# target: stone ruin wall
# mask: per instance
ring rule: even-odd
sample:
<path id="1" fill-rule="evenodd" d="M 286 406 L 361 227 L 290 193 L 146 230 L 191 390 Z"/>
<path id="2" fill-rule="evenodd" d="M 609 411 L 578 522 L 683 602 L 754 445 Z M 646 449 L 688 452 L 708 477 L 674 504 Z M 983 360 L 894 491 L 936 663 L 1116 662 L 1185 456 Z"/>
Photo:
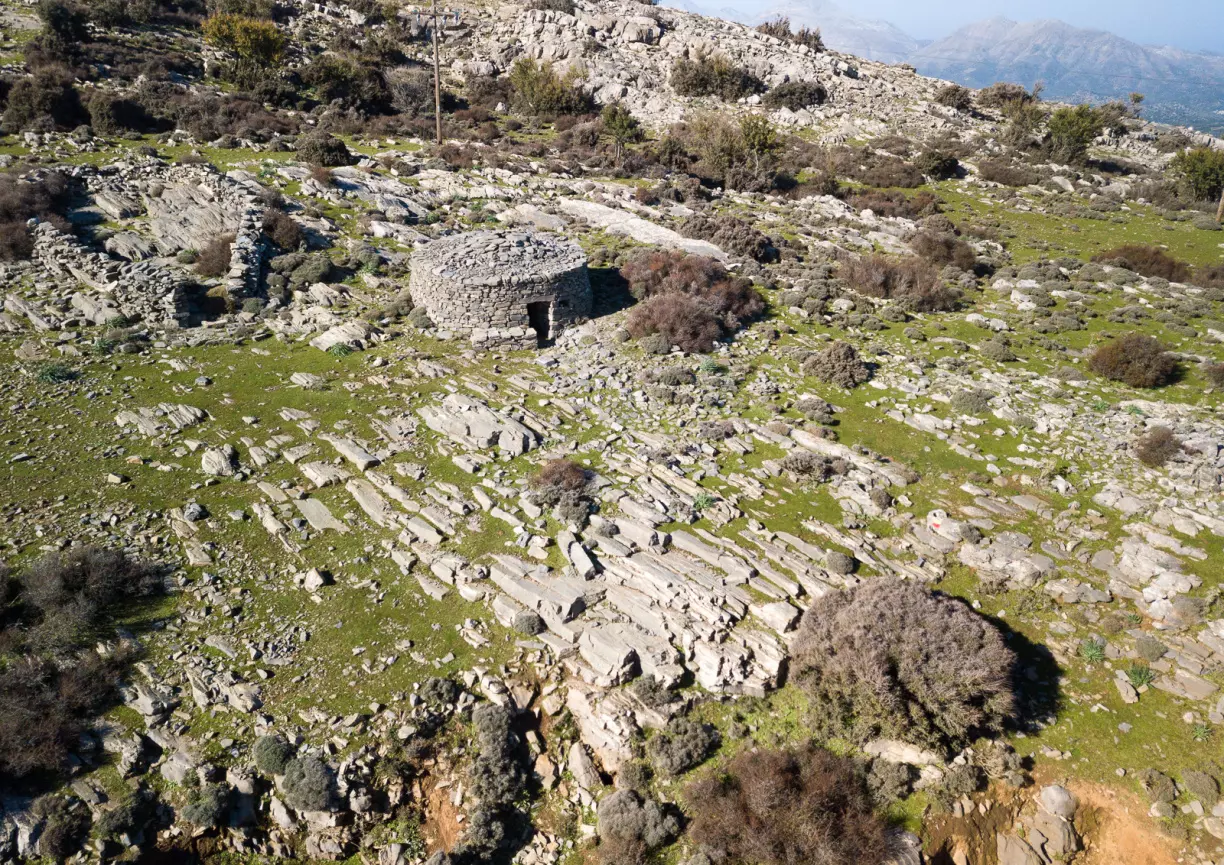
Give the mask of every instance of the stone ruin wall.
<path id="1" fill-rule="evenodd" d="M 436 248 L 424 247 L 414 256 L 409 288 L 415 304 L 425 307 L 436 326 L 469 335 L 474 344 L 483 347 L 520 346 L 525 347 L 536 344 L 536 334 L 529 319 L 528 304 L 542 302 L 550 303 L 549 334 L 550 338 L 590 316 L 592 305 L 591 291 L 586 263 L 570 244 L 558 244 L 556 262 L 491 264 L 492 274 L 485 272 L 462 273 L 451 267 L 446 259 L 452 251 L 445 241 Z M 454 249 L 453 254 L 464 255 L 462 251 Z"/>
<path id="2" fill-rule="evenodd" d="M 552 306 L 551 328 L 554 333 L 590 315 L 591 303 L 589 281 L 586 265 L 582 264 L 562 273 L 524 278 L 508 275 L 493 279 L 482 277 L 460 281 L 447 274 L 437 274 L 425 267 L 414 267 L 410 280 L 410 289 L 414 302 L 425 306 L 437 326 L 466 332 L 481 329 L 529 328 L 527 303 L 550 302 Z"/>

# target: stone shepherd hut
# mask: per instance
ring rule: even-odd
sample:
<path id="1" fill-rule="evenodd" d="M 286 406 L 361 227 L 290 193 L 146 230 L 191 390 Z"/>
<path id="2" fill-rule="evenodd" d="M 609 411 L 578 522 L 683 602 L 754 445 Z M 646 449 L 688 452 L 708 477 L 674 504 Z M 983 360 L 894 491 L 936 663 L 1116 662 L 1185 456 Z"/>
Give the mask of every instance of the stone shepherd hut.
<path id="1" fill-rule="evenodd" d="M 471 335 L 472 344 L 482 348 L 543 346 L 565 328 L 591 316 L 592 298 L 585 255 L 577 244 L 552 234 L 523 231 L 481 231 L 443 237 L 417 249 L 412 256 L 410 291 L 414 304 L 424 307 L 437 327 Z"/>

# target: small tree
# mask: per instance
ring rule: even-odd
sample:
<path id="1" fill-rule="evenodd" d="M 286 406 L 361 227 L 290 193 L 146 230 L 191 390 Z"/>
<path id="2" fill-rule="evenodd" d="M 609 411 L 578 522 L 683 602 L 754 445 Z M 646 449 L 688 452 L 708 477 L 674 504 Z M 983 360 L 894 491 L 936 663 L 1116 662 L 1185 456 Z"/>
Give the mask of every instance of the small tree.
<path id="1" fill-rule="evenodd" d="M 221 50 L 233 53 L 242 60 L 264 67 L 275 65 L 282 59 L 287 45 L 287 38 L 273 22 L 231 13 L 220 13 L 212 16 L 203 23 L 203 31 L 205 42 Z"/>
<path id="2" fill-rule="evenodd" d="M 740 132 L 746 148 L 754 161 L 754 167 L 757 172 L 761 171 L 762 160 L 768 160 L 780 149 L 781 143 L 777 130 L 766 117 L 754 114 L 744 115 L 740 122 Z"/>
<path id="3" fill-rule="evenodd" d="M 957 84 L 947 84 L 936 93 L 935 102 L 961 112 L 966 112 L 972 109 L 973 105 L 972 93 L 969 89 Z"/>
<path id="4" fill-rule="evenodd" d="M 1091 143 L 1104 129 L 1105 123 L 1100 111 L 1087 104 L 1082 104 L 1072 108 L 1060 108 L 1053 113 L 1048 123 L 1048 145 L 1051 157 L 1061 162 L 1072 163 L 1082 162 L 1086 156 Z"/>
<path id="5" fill-rule="evenodd" d="M 1186 191 L 1198 201 L 1216 200 L 1224 190 L 1224 150 L 1203 146 L 1178 153 L 1171 162 L 1170 167 L 1179 178 Z"/>
<path id="6" fill-rule="evenodd" d="M 575 70 L 571 70 L 563 77 L 558 75 L 549 62 L 538 62 L 527 57 L 517 60 L 509 73 L 509 80 L 512 90 L 511 106 L 518 112 L 527 115 L 558 114 L 581 114 L 591 109 L 591 97 L 580 86 L 581 74 Z"/>
<path id="7" fill-rule="evenodd" d="M 40 0 L 36 8 L 37 14 L 43 25 L 43 30 L 39 39 L 45 49 L 57 57 L 68 57 L 77 54 L 81 44 L 90 40 L 86 13 L 74 3 L 67 0 Z"/>
<path id="8" fill-rule="evenodd" d="M 625 146 L 630 143 L 640 141 L 643 136 L 640 124 L 632 114 L 621 102 L 617 101 L 606 106 L 600 114 L 604 129 L 613 140 L 616 150 L 616 158 L 618 162 L 621 160 Z"/>

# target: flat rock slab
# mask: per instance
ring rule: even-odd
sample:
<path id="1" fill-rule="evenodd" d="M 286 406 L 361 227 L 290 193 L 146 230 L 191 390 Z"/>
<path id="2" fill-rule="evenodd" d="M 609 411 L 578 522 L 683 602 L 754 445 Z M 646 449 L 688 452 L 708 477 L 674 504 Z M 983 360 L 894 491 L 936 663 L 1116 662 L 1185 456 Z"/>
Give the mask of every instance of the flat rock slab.
<path id="1" fill-rule="evenodd" d="M 331 529 L 343 534 L 350 531 L 349 527 L 334 517 L 325 505 L 317 499 L 307 498 L 295 501 L 295 505 L 302 515 L 312 527 L 319 531 Z"/>
<path id="2" fill-rule="evenodd" d="M 364 471 L 379 464 L 381 460 L 368 452 L 361 446 L 352 440 L 343 437 L 324 434 L 317 437 L 321 440 L 330 443 L 340 455 L 356 465 L 360 470 Z"/>
<path id="3" fill-rule="evenodd" d="M 693 254 L 704 255 L 725 262 L 729 255 L 713 243 L 685 237 L 674 231 L 624 211 L 592 202 L 574 199 L 564 199 L 557 204 L 560 210 L 572 217 L 579 217 L 614 234 L 628 237 L 642 243 L 677 249 Z"/>

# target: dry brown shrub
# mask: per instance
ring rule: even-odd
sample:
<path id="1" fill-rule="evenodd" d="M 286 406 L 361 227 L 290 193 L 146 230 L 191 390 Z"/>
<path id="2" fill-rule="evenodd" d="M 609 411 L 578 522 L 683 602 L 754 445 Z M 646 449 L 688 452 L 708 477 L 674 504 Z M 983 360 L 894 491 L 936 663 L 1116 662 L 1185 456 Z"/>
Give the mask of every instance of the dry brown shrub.
<path id="1" fill-rule="evenodd" d="M 770 238 L 747 222 L 725 214 L 721 214 L 712 218 L 700 215 L 693 216 L 685 220 L 680 229 L 685 236 L 707 240 L 727 251 L 764 263 L 772 262 L 778 260 L 778 252 Z"/>
<path id="2" fill-rule="evenodd" d="M 734 758 L 723 773 L 711 775 L 688 786 L 685 796 L 692 816 L 689 835 L 719 861 L 763 865 L 844 865 L 852 862 L 871 863 L 887 861 L 890 849 L 886 823 L 874 814 L 864 774 L 855 762 L 811 745 L 800 749 L 783 751 L 749 750 Z"/>
<path id="3" fill-rule="evenodd" d="M 1197 268 L 1192 278 L 1193 284 L 1206 288 L 1217 288 L 1224 289 L 1224 265 L 1212 265 L 1210 266 Z"/>
<path id="4" fill-rule="evenodd" d="M 914 312 L 924 312 L 954 309 L 961 296 L 959 290 L 942 284 L 939 268 L 917 256 L 903 256 L 895 257 L 879 254 L 872 254 L 856 257 L 846 256 L 840 261 L 838 273 L 850 286 L 860 293 L 872 297 L 897 300 Z"/>
<path id="5" fill-rule="evenodd" d="M 1091 261 L 1118 265 L 1147 277 L 1157 277 L 1166 279 L 1172 282 L 1185 282 L 1190 278 L 1191 270 L 1189 265 L 1174 258 L 1158 247 L 1141 244 L 1128 244 L 1094 255 Z"/>
<path id="6" fill-rule="evenodd" d="M 952 233 L 925 230 L 920 232 L 911 239 L 910 245 L 914 252 L 922 258 L 938 266 L 954 265 L 961 270 L 972 271 L 976 265 L 976 254 L 970 245 Z"/>
<path id="7" fill-rule="evenodd" d="M 1150 467 L 1162 467 L 1181 450 L 1182 443 L 1168 427 L 1159 426 L 1151 429 L 1138 439 L 1135 444 L 1136 457 L 1144 464 Z"/>
<path id="8" fill-rule="evenodd" d="M 866 190 L 848 197 L 847 202 L 850 206 L 859 211 L 868 209 L 879 216 L 916 219 L 939 212 L 939 199 L 932 193 L 924 190 L 910 196 L 899 190 Z"/>
<path id="9" fill-rule="evenodd" d="M 1203 365 L 1202 370 L 1203 374 L 1213 387 L 1219 388 L 1224 387 L 1224 363 L 1209 363 Z"/>
<path id="10" fill-rule="evenodd" d="M 1021 187 L 1035 184 L 1040 181 L 1040 176 L 1035 172 L 1023 167 L 1015 167 L 1003 160 L 983 159 L 977 165 L 979 177 L 984 180 L 1012 187 Z"/>
<path id="11" fill-rule="evenodd" d="M 1016 700 L 1013 690 L 1013 669 L 1017 660 L 997 629 L 962 602 L 930 592 L 922 586 L 892 578 L 874 578 L 842 592 L 833 592 L 815 601 L 804 615 L 793 650 L 796 683 L 812 698 L 812 724 L 827 733 L 863 742 L 878 737 L 899 739 L 941 751 L 953 752 L 979 736 L 999 733 L 1016 715 Z"/>
<path id="12" fill-rule="evenodd" d="M 665 294 L 651 297 L 638 305 L 630 312 L 626 320 L 626 328 L 632 337 L 638 339 L 651 334 L 663 334 L 671 344 L 687 352 L 705 353 L 711 351 L 715 342 L 722 334 L 722 328 L 711 304 L 701 297 L 685 294 Z"/>
<path id="13" fill-rule="evenodd" d="M 925 179 L 921 171 L 914 165 L 899 159 L 881 158 L 856 175 L 856 179 L 870 186 L 884 188 L 915 188 L 922 185 Z"/>
<path id="14" fill-rule="evenodd" d="M 566 458 L 556 458 L 548 461 L 531 479 L 531 485 L 535 490 L 550 488 L 568 492 L 579 492 L 585 489 L 588 482 L 586 471 L 580 466 Z"/>
<path id="15" fill-rule="evenodd" d="M 204 249 L 199 251 L 195 264 L 196 272 L 200 275 L 206 277 L 221 277 L 230 271 L 232 246 L 235 240 L 235 235 L 225 235 L 214 238 Z"/>
<path id="16" fill-rule="evenodd" d="M 765 303 L 749 279 L 733 277 L 717 260 L 676 251 L 668 252 L 655 251 L 639 253 L 620 270 L 634 297 L 643 302 L 630 313 L 625 326 L 635 338 L 657 333 L 667 336 L 671 343 L 687 351 L 707 352 L 721 335 L 739 330 L 742 324 L 763 312 Z"/>
<path id="17" fill-rule="evenodd" d="M 22 222 L 11 221 L 0 223 L 0 261 L 12 261 L 27 260 L 32 257 L 34 250 L 34 239 L 26 224 Z"/>
<path id="18" fill-rule="evenodd" d="M 290 252 L 297 250 L 303 241 L 303 232 L 300 225 L 291 217 L 281 210 L 273 208 L 266 211 L 262 225 L 263 232 L 273 243 L 283 251 Z"/>
<path id="19" fill-rule="evenodd" d="M 868 380 L 871 372 L 859 357 L 855 348 L 847 343 L 836 340 L 823 350 L 808 357 L 801 366 L 804 374 L 814 376 L 824 381 L 847 389 L 851 389 Z"/>
<path id="20" fill-rule="evenodd" d="M 1151 388 L 1169 383 L 1177 374 L 1177 362 L 1155 338 L 1138 333 L 1132 333 L 1106 343 L 1097 349 L 1089 359 L 1089 367 L 1099 375 L 1117 381 L 1121 381 L 1133 387 Z"/>

